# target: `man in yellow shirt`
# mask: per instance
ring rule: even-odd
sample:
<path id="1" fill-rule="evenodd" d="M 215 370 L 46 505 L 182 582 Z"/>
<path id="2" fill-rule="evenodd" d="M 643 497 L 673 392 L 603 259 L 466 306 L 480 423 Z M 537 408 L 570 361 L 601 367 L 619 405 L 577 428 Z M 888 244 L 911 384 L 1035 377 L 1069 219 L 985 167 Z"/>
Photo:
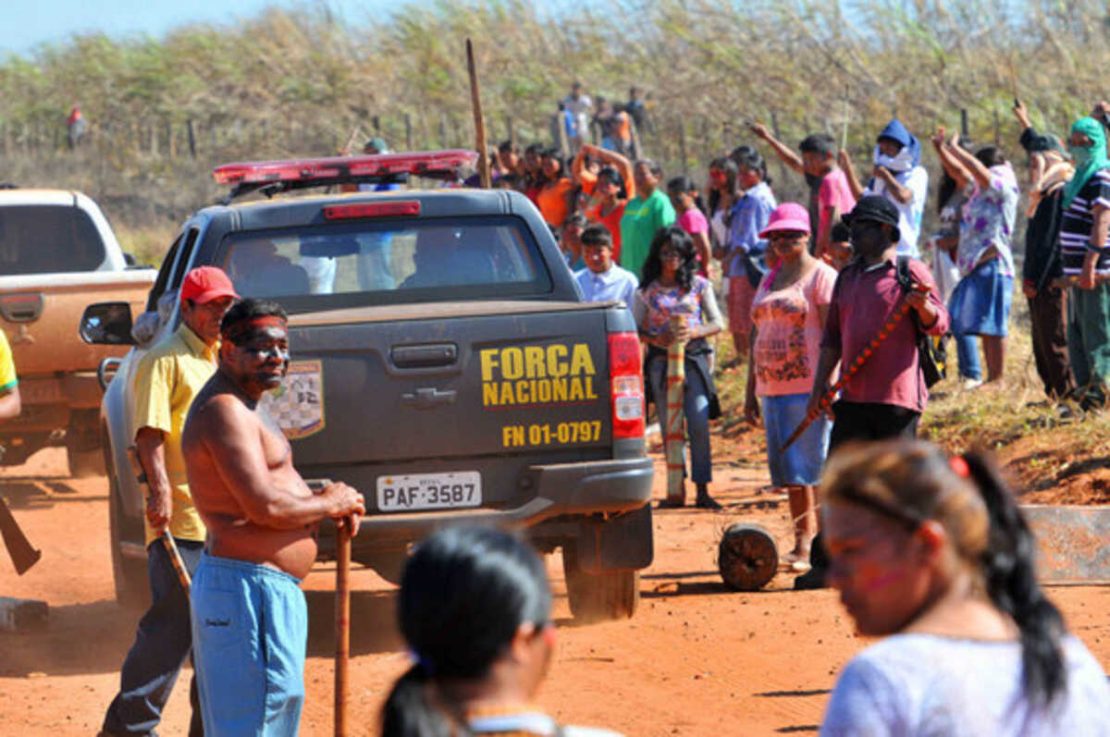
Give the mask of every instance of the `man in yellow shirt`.
<path id="1" fill-rule="evenodd" d="M 179 583 L 165 547 L 156 541 L 168 528 L 190 573 L 196 568 L 204 544 L 205 530 L 190 495 L 181 448 L 181 433 L 193 398 L 215 371 L 222 317 L 237 297 L 231 280 L 218 268 L 205 266 L 191 270 L 183 281 L 180 297 L 182 324 L 139 359 L 134 375 L 134 408 L 135 446 L 149 485 L 150 495 L 146 501 L 145 528 L 152 605 L 139 623 L 137 635 L 121 670 L 121 689 L 107 710 L 101 736 L 154 735 L 164 706 L 192 646 L 188 596 Z M 203 730 L 194 677 L 189 694 L 193 709 L 189 737 L 201 737 Z"/>

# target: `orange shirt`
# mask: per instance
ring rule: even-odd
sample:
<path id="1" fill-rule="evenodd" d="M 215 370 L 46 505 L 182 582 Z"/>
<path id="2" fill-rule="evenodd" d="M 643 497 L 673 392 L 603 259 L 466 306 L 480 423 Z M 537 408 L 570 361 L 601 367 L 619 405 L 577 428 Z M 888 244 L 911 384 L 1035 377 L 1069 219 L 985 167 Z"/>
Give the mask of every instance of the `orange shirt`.
<path id="1" fill-rule="evenodd" d="M 583 169 L 578 176 L 578 180 L 583 192 L 588 196 L 593 196 L 598 177 L 597 175 L 587 170 Z"/>
<path id="2" fill-rule="evenodd" d="M 616 124 L 614 127 L 614 137 L 621 141 L 626 143 L 632 141 L 630 118 L 626 113 L 622 112 L 615 115 Z"/>
<path id="3" fill-rule="evenodd" d="M 575 184 L 568 178 L 562 178 L 554 183 L 544 185 L 540 190 L 536 198 L 536 204 L 548 226 L 561 227 L 569 214 L 569 195 Z"/>
<path id="4" fill-rule="evenodd" d="M 587 210 L 586 215 L 590 222 L 599 223 L 605 226 L 612 236 L 613 244 L 613 262 L 619 262 L 621 246 L 621 231 L 620 224 L 627 204 L 627 200 L 619 200 L 613 209 L 606 215 L 602 215 L 602 202 Z"/>

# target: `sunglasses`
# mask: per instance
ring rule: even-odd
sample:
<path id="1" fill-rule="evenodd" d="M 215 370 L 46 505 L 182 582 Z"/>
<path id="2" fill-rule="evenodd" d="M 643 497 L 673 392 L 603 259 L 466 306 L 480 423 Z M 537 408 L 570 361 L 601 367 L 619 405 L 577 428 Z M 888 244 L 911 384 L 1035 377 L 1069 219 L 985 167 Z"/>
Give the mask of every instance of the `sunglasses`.
<path id="1" fill-rule="evenodd" d="M 787 231 L 779 231 L 769 234 L 768 239 L 771 243 L 782 242 L 790 242 L 808 238 L 808 234 L 803 232 Z"/>

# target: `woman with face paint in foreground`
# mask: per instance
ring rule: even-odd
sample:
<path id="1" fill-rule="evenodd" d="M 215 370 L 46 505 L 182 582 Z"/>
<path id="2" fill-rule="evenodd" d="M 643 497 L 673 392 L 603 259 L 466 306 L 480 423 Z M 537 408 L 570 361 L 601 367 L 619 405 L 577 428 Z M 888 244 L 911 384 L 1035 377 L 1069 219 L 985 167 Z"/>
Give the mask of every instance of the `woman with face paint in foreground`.
<path id="1" fill-rule="evenodd" d="M 990 459 L 976 453 L 949 458 L 929 443 L 902 440 L 845 447 L 829 461 L 823 481 L 823 528 L 832 562 L 827 577 L 862 635 L 888 637 L 857 655 L 841 672 L 826 713 L 821 735 L 977 736 L 1110 735 L 1105 715 L 1110 714 L 1110 689 L 1098 663 L 1078 639 L 1067 633 L 1062 617 L 1037 584 L 1033 560 L 1035 541 L 1014 499 Z"/>

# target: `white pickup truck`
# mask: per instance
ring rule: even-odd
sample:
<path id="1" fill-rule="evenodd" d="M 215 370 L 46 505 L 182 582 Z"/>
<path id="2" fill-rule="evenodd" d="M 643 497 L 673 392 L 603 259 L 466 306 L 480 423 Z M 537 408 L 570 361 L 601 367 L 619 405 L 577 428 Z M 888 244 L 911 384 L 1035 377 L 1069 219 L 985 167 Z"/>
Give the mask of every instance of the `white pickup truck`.
<path id="1" fill-rule="evenodd" d="M 22 464 L 33 452 L 50 445 L 65 445 L 72 476 L 90 475 L 103 472 L 103 456 L 100 447 L 99 409 L 102 393 L 98 370 L 105 359 L 124 355 L 129 345 L 89 345 L 77 332 L 86 305 L 109 300 L 128 302 L 140 313 L 156 274 L 153 269 L 133 269 L 99 207 L 89 197 L 74 191 L 9 188 L 0 191 L 0 325 L 7 335 L 20 381 L 22 415 L 0 427 L 0 465 Z"/>

